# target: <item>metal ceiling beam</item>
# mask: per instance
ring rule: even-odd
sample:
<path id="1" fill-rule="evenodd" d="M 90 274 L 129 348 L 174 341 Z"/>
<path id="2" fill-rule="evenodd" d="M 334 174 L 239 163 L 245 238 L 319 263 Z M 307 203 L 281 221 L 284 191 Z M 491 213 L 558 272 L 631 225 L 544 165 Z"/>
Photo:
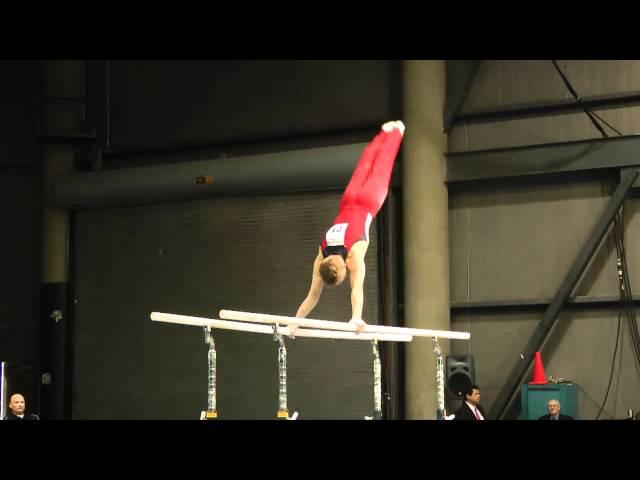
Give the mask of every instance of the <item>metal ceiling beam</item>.
<path id="1" fill-rule="evenodd" d="M 450 307 L 452 313 L 467 312 L 474 312 L 481 313 L 489 311 L 503 311 L 507 312 L 519 309 L 540 309 L 548 307 L 552 299 L 548 298 L 535 298 L 534 299 L 479 301 L 471 301 L 451 302 Z M 567 301 L 566 306 L 576 309 L 601 308 L 617 308 L 620 303 L 620 296 L 607 295 L 605 296 L 586 296 L 570 297 Z M 640 307 L 640 298 L 637 297 L 632 299 L 633 304 Z"/>
<path id="2" fill-rule="evenodd" d="M 456 115 L 453 121 L 453 125 L 506 121 L 524 118 L 579 113 L 584 113 L 583 108 L 573 99 L 564 99 L 552 102 L 523 104 L 488 110 L 471 111 Z M 629 93 L 601 96 L 581 97 L 581 102 L 591 110 L 599 110 L 631 107 L 640 105 L 640 92 Z"/>
<path id="3" fill-rule="evenodd" d="M 613 168 L 630 167 L 640 164 L 640 136 L 624 136 L 611 138 L 500 149 L 446 154 L 447 168 L 447 183 L 510 177 Z"/>

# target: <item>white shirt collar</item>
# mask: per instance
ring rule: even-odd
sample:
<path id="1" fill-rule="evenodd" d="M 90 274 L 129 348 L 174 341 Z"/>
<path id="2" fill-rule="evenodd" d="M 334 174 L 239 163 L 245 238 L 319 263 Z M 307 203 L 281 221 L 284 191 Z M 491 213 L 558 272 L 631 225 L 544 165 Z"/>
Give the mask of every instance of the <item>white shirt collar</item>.
<path id="1" fill-rule="evenodd" d="M 482 414 L 478 408 L 474 405 L 465 400 L 465 402 L 468 406 L 473 412 L 477 412 L 477 414 L 480 419 L 480 420 L 484 420 L 484 418 Z"/>

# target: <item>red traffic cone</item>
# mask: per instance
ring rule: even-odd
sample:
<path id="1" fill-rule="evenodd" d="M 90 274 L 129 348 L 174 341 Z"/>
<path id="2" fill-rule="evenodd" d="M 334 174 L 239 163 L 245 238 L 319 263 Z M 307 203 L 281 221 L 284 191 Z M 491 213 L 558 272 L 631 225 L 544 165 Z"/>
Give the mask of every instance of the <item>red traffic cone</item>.
<path id="1" fill-rule="evenodd" d="M 536 352 L 534 362 L 534 376 L 533 381 L 529 382 L 529 384 L 547 384 L 548 382 L 545 374 L 541 356 L 540 352 Z"/>

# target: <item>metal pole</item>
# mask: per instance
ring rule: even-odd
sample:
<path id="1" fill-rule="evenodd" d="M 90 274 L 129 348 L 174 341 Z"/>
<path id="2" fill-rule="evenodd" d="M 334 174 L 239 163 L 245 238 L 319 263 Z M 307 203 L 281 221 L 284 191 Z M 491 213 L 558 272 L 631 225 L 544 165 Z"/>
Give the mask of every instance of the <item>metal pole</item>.
<path id="1" fill-rule="evenodd" d="M 374 405 L 373 420 L 382 420 L 382 386 L 381 363 L 379 353 L 377 340 L 372 340 L 372 348 L 374 360 L 373 366 L 374 374 Z"/>
<path id="2" fill-rule="evenodd" d="M 216 370 L 217 358 L 214 340 L 210 327 L 204 327 L 205 341 L 209 346 L 208 355 L 208 400 L 207 411 L 201 413 L 201 419 L 214 420 L 218 417 L 216 409 Z"/>
<path id="3" fill-rule="evenodd" d="M 286 363 L 287 355 L 285 343 L 282 335 L 277 332 L 278 324 L 273 324 L 274 332 L 274 341 L 279 342 L 278 352 L 279 374 L 279 405 L 277 415 L 277 419 L 288 419 L 287 396 L 287 382 Z"/>
<path id="4" fill-rule="evenodd" d="M 432 337 L 433 348 L 436 355 L 436 393 L 437 397 L 436 420 L 442 420 L 446 417 L 445 403 L 444 380 L 444 369 L 442 355 L 437 339 L 437 337 Z"/>

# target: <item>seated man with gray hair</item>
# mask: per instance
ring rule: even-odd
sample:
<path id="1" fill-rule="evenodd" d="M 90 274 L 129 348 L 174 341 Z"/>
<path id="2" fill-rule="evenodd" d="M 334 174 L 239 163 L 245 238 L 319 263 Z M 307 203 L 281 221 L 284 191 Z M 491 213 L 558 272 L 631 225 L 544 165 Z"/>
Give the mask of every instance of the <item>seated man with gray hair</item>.
<path id="1" fill-rule="evenodd" d="M 25 408 L 26 404 L 25 401 L 24 396 L 19 393 L 14 393 L 16 394 L 11 395 L 9 403 L 9 411 L 3 420 L 18 421 L 35 420 L 39 420 L 39 418 L 36 414 L 30 413 L 25 413 Z"/>
<path id="2" fill-rule="evenodd" d="M 560 412 L 561 406 L 559 401 L 555 399 L 550 399 L 547 404 L 547 409 L 549 413 L 538 418 L 538 420 L 574 420 L 572 416 L 561 414 Z"/>

